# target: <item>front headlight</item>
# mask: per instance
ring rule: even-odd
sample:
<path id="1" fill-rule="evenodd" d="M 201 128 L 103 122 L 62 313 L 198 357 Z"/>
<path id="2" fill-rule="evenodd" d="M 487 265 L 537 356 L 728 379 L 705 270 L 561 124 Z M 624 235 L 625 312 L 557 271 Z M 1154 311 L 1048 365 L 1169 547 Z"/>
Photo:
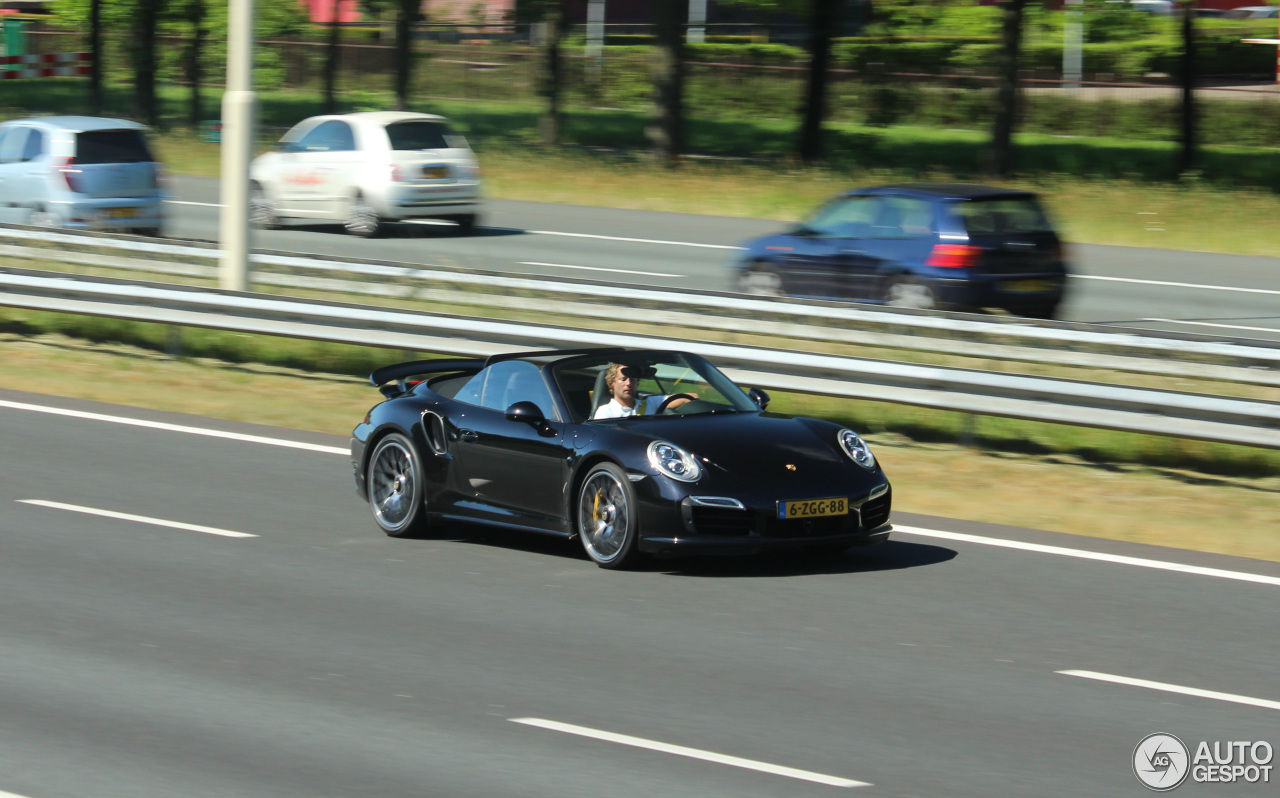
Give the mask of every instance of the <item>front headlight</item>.
<path id="1" fill-rule="evenodd" d="M 684 482 L 696 482 L 701 476 L 701 467 L 695 458 L 688 452 L 672 444 L 660 441 L 655 441 L 649 444 L 647 452 L 649 463 L 659 472 L 673 479 Z"/>
<path id="2" fill-rule="evenodd" d="M 837 433 L 839 444 L 844 452 L 859 465 L 869 470 L 874 469 L 876 465 L 876 460 L 866 443 L 854 431 L 847 429 L 842 429 Z"/>

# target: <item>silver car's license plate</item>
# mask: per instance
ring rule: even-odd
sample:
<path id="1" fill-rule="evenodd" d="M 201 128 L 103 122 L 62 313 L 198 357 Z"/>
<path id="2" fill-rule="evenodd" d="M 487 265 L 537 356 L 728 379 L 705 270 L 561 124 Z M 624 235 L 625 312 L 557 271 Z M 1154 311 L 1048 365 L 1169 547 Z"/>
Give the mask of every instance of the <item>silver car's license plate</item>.
<path id="1" fill-rule="evenodd" d="M 424 166 L 422 169 L 422 175 L 424 178 L 435 179 L 447 178 L 449 175 L 447 167 L 442 165 L 435 165 L 431 166 Z"/>

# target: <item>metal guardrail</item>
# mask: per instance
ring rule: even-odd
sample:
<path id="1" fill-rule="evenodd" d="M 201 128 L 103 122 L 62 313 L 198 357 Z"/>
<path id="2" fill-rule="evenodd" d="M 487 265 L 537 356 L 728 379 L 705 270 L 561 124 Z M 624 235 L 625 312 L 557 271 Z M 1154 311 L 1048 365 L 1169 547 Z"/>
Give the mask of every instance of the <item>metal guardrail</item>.
<path id="1" fill-rule="evenodd" d="M 644 308 L 645 318 L 655 323 L 718 331 L 750 331 L 789 339 L 954 354 L 960 341 L 965 356 L 1177 377 L 1192 377 L 1280 388 L 1280 348 L 1264 342 L 1101 328 L 1091 325 L 921 312 L 893 312 L 832 302 L 775 299 L 673 289 L 660 290 L 450 268 L 261 251 L 252 257 L 255 284 L 308 288 L 385 297 L 414 297 L 463 305 L 535 310 L 576 317 L 616 318 L 619 307 Z M 90 233 L 64 233 L 0 225 L 0 237 L 23 243 L 0 245 L 0 255 L 34 261 L 61 262 L 144 272 L 213 278 L 220 253 L 216 245 L 199 242 L 177 244 Z"/>
<path id="2" fill-rule="evenodd" d="M 978 415 L 990 415 L 1276 449 L 1280 449 L 1280 404 L 1170 391 L 1164 391 L 771 349 L 491 320 L 455 315 L 414 312 L 345 303 L 314 301 L 127 280 L 111 280 L 11 270 L 0 272 L 0 305 L 411 350 L 475 356 L 526 348 L 621 346 L 681 349 L 698 353 L 721 365 L 735 381 L 770 388 L 914 405 Z"/>

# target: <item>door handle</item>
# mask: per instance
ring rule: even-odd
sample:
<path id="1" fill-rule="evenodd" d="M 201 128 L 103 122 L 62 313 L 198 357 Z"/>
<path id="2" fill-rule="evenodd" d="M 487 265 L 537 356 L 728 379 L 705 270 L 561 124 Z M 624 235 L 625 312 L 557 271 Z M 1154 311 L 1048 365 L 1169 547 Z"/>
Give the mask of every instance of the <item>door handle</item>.
<path id="1" fill-rule="evenodd" d="M 478 439 L 479 435 L 477 432 L 467 429 L 460 429 L 458 434 L 460 439 L 464 441 L 474 441 Z"/>

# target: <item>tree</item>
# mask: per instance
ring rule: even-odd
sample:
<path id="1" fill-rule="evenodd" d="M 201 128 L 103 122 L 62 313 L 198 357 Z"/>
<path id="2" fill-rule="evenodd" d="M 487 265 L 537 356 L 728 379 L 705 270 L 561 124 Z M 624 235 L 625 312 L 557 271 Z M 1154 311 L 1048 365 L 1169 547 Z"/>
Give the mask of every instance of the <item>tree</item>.
<path id="1" fill-rule="evenodd" d="M 827 114 L 827 93 L 833 34 L 838 23 L 842 0 L 812 0 L 809 16 L 810 26 L 810 63 L 808 73 L 806 98 L 803 110 L 799 148 L 800 158 L 807 163 L 815 161 L 823 157 L 822 126 Z"/>
<path id="2" fill-rule="evenodd" d="M 543 96 L 546 102 L 540 124 L 542 140 L 548 144 L 557 145 L 561 143 L 563 132 L 563 112 L 561 106 L 561 99 L 564 80 L 564 63 L 561 52 L 561 40 L 569 32 L 568 0 L 546 0 L 543 21 L 545 40 L 545 53 L 541 86 Z"/>
<path id="3" fill-rule="evenodd" d="M 342 0 L 333 0 L 332 5 L 331 18 L 328 24 L 328 32 L 326 52 L 326 61 L 324 67 L 324 113 L 331 114 L 336 113 L 336 80 L 339 55 L 339 36 L 340 30 L 339 19 Z"/>
<path id="4" fill-rule="evenodd" d="M 389 8 L 395 13 L 393 55 L 394 64 L 393 85 L 396 110 L 406 110 L 408 103 L 409 86 L 413 57 L 411 40 L 413 23 L 421 21 L 425 18 L 421 11 L 422 0 L 361 0 L 361 7 L 372 16 L 381 16 Z"/>
<path id="5" fill-rule="evenodd" d="M 185 0 L 177 9 L 191 26 L 191 34 L 189 38 L 184 59 L 184 73 L 190 89 L 188 117 L 189 123 L 193 128 L 198 127 L 203 118 L 201 94 L 203 51 L 208 32 L 206 25 L 207 13 L 205 0 Z"/>
<path id="6" fill-rule="evenodd" d="M 90 95 L 89 102 L 92 115 L 101 115 L 103 107 L 103 98 L 102 77 L 104 54 L 102 43 L 102 23 L 101 10 L 102 0 L 90 0 L 89 17 L 91 63 L 90 68 Z"/>
<path id="7" fill-rule="evenodd" d="M 155 126 L 159 121 L 159 110 L 156 93 L 156 39 L 163 0 L 138 0 L 134 19 L 132 45 L 132 60 L 134 71 L 133 113 L 135 117 L 148 125 Z"/>
<path id="8" fill-rule="evenodd" d="M 1181 11 L 1181 29 L 1183 44 L 1180 74 L 1181 94 L 1181 155 L 1178 174 L 1185 174 L 1191 171 L 1196 163 L 1196 107 L 1194 93 L 1194 85 L 1196 76 L 1195 65 L 1196 60 L 1194 34 L 1195 0 L 1183 0 Z"/>
<path id="9" fill-rule="evenodd" d="M 653 82 L 653 104 L 646 134 L 654 153 L 672 166 L 676 165 L 683 147 L 684 32 L 687 19 L 687 0 L 653 0 L 652 6 L 655 14 L 656 42 L 651 55 L 651 70 Z"/>
<path id="10" fill-rule="evenodd" d="M 1012 170 L 1013 155 L 1012 148 L 1012 136 L 1018 114 L 1018 65 L 1023 16 L 1026 0 L 1001 0 L 1002 16 L 1002 44 L 993 135 L 988 155 L 988 172 L 997 177 L 1007 177 Z"/>

